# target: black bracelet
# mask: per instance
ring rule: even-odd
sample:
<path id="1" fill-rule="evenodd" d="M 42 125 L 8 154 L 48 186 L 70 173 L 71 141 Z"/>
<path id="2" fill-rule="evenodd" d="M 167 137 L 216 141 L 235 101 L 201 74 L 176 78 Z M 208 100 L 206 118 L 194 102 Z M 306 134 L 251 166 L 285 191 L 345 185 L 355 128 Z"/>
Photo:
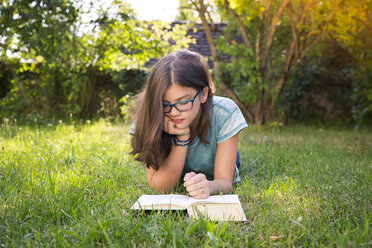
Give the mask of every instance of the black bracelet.
<path id="1" fill-rule="evenodd" d="M 185 146 L 189 145 L 190 141 L 190 139 L 184 140 L 178 140 L 176 136 L 173 136 L 171 140 L 172 144 L 176 146 Z"/>

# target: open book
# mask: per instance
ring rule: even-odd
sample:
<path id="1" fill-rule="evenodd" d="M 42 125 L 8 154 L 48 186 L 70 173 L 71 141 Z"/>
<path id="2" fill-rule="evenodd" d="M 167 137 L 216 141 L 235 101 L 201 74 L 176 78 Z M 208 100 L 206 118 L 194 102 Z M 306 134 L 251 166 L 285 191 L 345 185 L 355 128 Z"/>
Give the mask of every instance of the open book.
<path id="1" fill-rule="evenodd" d="M 165 195 L 142 195 L 134 204 L 131 209 L 138 210 L 186 210 L 190 218 L 198 218 L 198 210 L 204 216 L 214 221 L 245 221 L 247 220 L 238 197 L 237 195 L 221 195 L 211 196 L 205 199 L 196 199 L 182 195 L 170 194 Z"/>

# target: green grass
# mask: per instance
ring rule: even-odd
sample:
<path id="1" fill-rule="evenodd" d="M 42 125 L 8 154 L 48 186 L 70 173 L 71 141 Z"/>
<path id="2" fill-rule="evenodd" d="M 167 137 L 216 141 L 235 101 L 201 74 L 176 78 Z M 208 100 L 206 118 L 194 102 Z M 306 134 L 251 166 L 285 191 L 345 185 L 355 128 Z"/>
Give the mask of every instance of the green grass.
<path id="1" fill-rule="evenodd" d="M 20 126 L 15 122 L 2 124 L 0 134 L 0 246 L 51 247 L 89 247 L 93 246 L 116 247 L 134 246 L 169 247 L 198 247 L 202 246 L 223 247 L 289 246 L 304 247 L 372 247 L 372 132 L 341 129 L 320 129 L 308 127 L 287 127 L 280 130 L 270 130 L 256 131 L 252 129 L 242 131 L 239 148 L 242 160 L 242 181 L 234 190 L 239 196 L 248 219 L 247 223 L 220 222 L 216 223 L 205 220 L 194 221 L 179 213 L 153 212 L 149 214 L 134 212 L 129 209 L 140 195 L 153 192 L 147 187 L 144 168 L 130 156 L 129 126 L 100 121 L 95 123 L 77 124 L 54 123 L 47 125 Z"/>

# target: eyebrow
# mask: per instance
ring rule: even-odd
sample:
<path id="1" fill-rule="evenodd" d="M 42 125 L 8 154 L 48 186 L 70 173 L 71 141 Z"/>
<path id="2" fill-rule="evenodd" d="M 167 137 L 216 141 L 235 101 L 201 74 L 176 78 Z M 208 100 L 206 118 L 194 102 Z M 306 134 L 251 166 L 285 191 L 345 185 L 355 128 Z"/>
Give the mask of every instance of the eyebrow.
<path id="1" fill-rule="evenodd" d="M 190 94 L 187 94 L 183 96 L 176 99 L 175 98 L 175 102 L 181 101 L 183 99 L 187 97 L 190 97 Z M 164 102 L 168 102 L 169 104 L 169 101 L 165 100 L 162 101 Z M 189 100 L 188 98 L 187 100 Z"/>

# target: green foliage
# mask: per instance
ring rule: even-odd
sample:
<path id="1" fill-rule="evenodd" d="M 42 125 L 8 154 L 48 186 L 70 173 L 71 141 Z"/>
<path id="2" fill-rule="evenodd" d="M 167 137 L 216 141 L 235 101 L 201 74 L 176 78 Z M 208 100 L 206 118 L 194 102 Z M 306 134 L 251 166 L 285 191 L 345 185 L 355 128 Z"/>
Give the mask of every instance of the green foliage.
<path id="1" fill-rule="evenodd" d="M 125 94 L 132 93 L 137 94 L 144 86 L 145 81 L 147 74 L 148 76 L 148 72 L 147 70 L 139 69 L 133 70 L 135 69 L 131 69 L 129 70 L 122 70 L 118 72 L 112 74 L 112 79 L 115 84 L 118 84 L 121 91 L 127 93 Z"/>
<path id="2" fill-rule="evenodd" d="M 353 104 L 352 95 L 352 76 L 353 56 L 339 46 L 335 40 L 329 40 L 319 45 L 322 56 L 320 58 L 318 53 L 311 53 L 303 60 L 298 65 L 287 87 L 278 102 L 278 105 L 285 113 L 287 121 L 303 122 L 308 123 L 316 122 L 327 123 L 341 123 L 344 125 L 351 125 L 353 121 L 351 117 L 351 113 Z"/>
<path id="3" fill-rule="evenodd" d="M 275 119 L 280 119 L 283 111 L 277 103 L 288 85 L 293 72 L 300 61 L 307 55 L 317 50 L 316 45 L 329 34 L 333 34 L 340 24 L 335 21 L 338 15 L 345 17 L 344 22 L 355 16 L 347 14 L 352 5 L 343 0 L 343 6 L 339 7 L 339 1 L 302 1 L 298 0 L 292 1 L 275 0 L 259 1 L 245 0 L 241 1 L 231 0 L 215 0 L 215 4 L 228 25 L 223 32 L 223 36 L 215 41 L 218 54 L 217 59 L 225 55 L 229 55 L 231 59 L 219 68 L 224 76 L 224 82 L 230 86 L 243 104 L 251 111 L 245 115 L 253 122 L 260 122 L 265 118 L 269 121 Z M 342 30 L 349 39 L 348 32 L 354 30 L 346 25 Z M 367 5 L 362 0 L 353 5 Z M 369 22 L 365 20 L 361 20 L 365 25 Z"/>
<path id="4" fill-rule="evenodd" d="M 116 125 L 103 121 L 79 123 L 49 120 L 44 120 L 46 125 L 39 125 L 37 121 L 32 125 L 22 125 L 10 118 L 0 124 L 0 245 L 5 247 L 20 246 L 31 247 L 50 246 L 93 247 L 97 246 L 128 247 L 275 247 L 303 246 L 308 247 L 367 247 L 371 245 L 371 217 L 372 171 L 370 165 L 372 161 L 372 143 L 371 130 L 326 129 L 296 126 L 277 129 L 245 130 L 241 133 L 239 148 L 242 161 L 240 175 L 243 179 L 232 192 L 238 194 L 248 219 L 246 223 L 212 222 L 205 218 L 194 222 L 181 213 L 157 212 L 144 213 L 131 211 L 130 207 L 140 195 L 155 193 L 147 186 L 145 169 L 129 155 L 130 145 L 129 125 Z M 185 193 L 181 186 L 172 193 Z"/>
<path id="5" fill-rule="evenodd" d="M 123 71 L 142 68 L 150 58 L 158 58 L 171 51 L 187 46 L 190 41 L 189 37 L 185 37 L 187 27 L 182 25 L 171 27 L 167 24 L 159 21 L 147 22 L 134 19 L 134 14 L 129 5 L 120 1 L 114 1 L 106 10 L 100 9 L 95 12 L 96 18 L 84 23 L 83 14 L 92 14 L 93 7 L 88 10 L 84 6 L 85 2 L 55 1 L 51 2 L 18 0 L 11 4 L 7 1 L 0 5 L 1 18 L 0 22 L 1 28 L 0 55 L 0 63 L 5 65 L 12 76 L 10 84 L 10 90 L 0 105 L 3 115 L 28 112 L 41 113 L 45 115 L 57 114 L 63 116 L 73 115 L 88 118 L 98 111 L 101 115 L 106 112 L 96 105 L 97 99 L 107 107 L 106 97 L 111 97 L 109 106 L 118 105 L 115 97 L 107 95 L 109 91 L 105 88 L 108 84 L 117 83 L 124 90 L 134 89 L 138 86 L 123 86 L 123 82 L 131 81 L 117 77 L 126 76 Z M 171 39 L 175 45 L 168 45 Z M 129 93 L 124 91 L 119 97 Z M 112 109 L 119 110 L 117 106 Z"/>
<path id="6" fill-rule="evenodd" d="M 189 0 L 178 0 L 179 4 L 179 12 L 176 18 L 177 21 L 186 21 L 191 22 L 189 21 L 196 22 L 200 22 L 200 20 L 197 14 L 193 10 L 191 4 Z"/>
<path id="7" fill-rule="evenodd" d="M 129 95 L 124 95 L 119 101 L 120 104 L 122 104 L 120 107 L 121 113 L 125 122 L 132 121 L 134 120 L 134 117 L 132 112 L 133 106 L 133 97 Z"/>
<path id="8" fill-rule="evenodd" d="M 253 50 L 247 47 L 243 44 L 236 45 L 228 44 L 227 40 L 223 37 L 219 37 L 216 41 L 215 39 L 216 47 L 221 54 L 227 54 L 234 57 L 232 61 L 221 63 L 219 68 L 222 72 L 224 77 L 224 82 L 232 88 L 233 88 L 235 93 L 244 104 L 248 106 L 254 104 L 257 100 L 259 91 L 266 87 L 263 83 L 259 71 L 259 63 L 254 61 L 252 58 L 253 56 Z"/>
<path id="9" fill-rule="evenodd" d="M 344 47 L 354 58 L 355 62 L 351 69 L 351 73 L 350 74 L 353 81 L 353 106 L 352 115 L 357 124 L 356 127 L 360 124 L 372 120 L 372 41 L 371 37 L 372 27 L 370 24 L 372 21 L 372 0 L 356 1 L 349 1 L 343 1 L 343 11 L 336 16 L 335 24 L 331 27 L 340 45 Z"/>
<path id="10" fill-rule="evenodd" d="M 60 53 L 65 48 L 59 46 L 61 41 L 69 38 L 70 28 L 77 21 L 78 15 L 76 8 L 73 6 L 73 2 L 69 0 L 45 1 L 15 0 L 4 0 L 0 6 L 0 10 L 1 16 L 0 21 L 1 33 L 0 50 L 1 58 L 7 55 L 7 51 L 19 55 L 25 60 L 30 59 L 34 60 L 36 56 L 41 56 L 45 59 L 47 63 L 52 63 L 52 56 Z"/>
<path id="11" fill-rule="evenodd" d="M 289 86 L 282 96 L 282 100 L 289 102 L 287 106 L 281 105 L 291 115 L 298 119 L 305 120 L 311 117 L 303 109 L 299 111 L 295 106 L 302 97 L 307 93 L 314 91 L 314 95 L 316 94 L 314 85 L 318 82 L 323 84 L 327 94 L 334 94 L 330 98 L 334 105 L 338 105 L 347 110 L 342 112 L 338 119 L 345 121 L 345 119 L 353 120 L 357 128 L 361 125 L 369 125 L 372 119 L 372 83 L 372 55 L 370 51 L 372 50 L 372 42 L 369 35 L 372 31 L 370 24 L 371 20 L 372 2 L 369 0 L 363 1 L 341 1 L 340 11 L 335 12 L 334 22 L 329 23 L 327 29 L 332 35 L 331 37 L 320 44 L 315 52 L 311 52 L 299 66 L 296 71 Z M 345 84 L 350 86 L 344 87 L 344 91 L 341 96 L 338 91 Z M 331 113 L 326 113 L 330 120 L 335 111 Z M 314 115 L 314 110 L 309 112 Z M 338 83 L 341 87 L 335 87 Z"/>

